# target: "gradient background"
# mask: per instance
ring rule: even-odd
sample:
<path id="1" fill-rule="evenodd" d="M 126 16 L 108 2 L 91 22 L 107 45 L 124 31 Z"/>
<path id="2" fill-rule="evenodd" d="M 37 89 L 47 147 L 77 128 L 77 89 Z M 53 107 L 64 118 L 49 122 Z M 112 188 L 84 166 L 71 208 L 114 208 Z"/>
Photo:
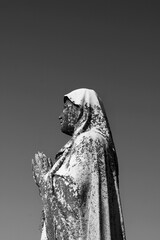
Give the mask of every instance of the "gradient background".
<path id="1" fill-rule="evenodd" d="M 6 1 L 0 1 L 0 109 L 1 113 L 0 120 L 0 149 L 1 156 L 0 179 L 0 239 L 5 240 L 40 240 L 40 233 L 38 229 L 40 221 L 41 203 L 37 188 L 32 179 L 31 162 L 35 152 L 42 151 L 53 158 L 59 149 L 64 145 L 68 138 L 60 132 L 58 117 L 62 109 L 63 95 L 75 89 L 83 87 L 94 89 L 103 100 L 109 120 L 119 160 L 120 174 L 120 188 L 127 238 L 129 240 L 158 240 L 160 224 L 160 191 L 159 180 L 160 166 L 159 153 L 160 117 L 159 106 L 160 98 L 159 94 L 160 82 L 160 28 L 159 7 L 152 1 L 110 1 L 42 1 Z"/>

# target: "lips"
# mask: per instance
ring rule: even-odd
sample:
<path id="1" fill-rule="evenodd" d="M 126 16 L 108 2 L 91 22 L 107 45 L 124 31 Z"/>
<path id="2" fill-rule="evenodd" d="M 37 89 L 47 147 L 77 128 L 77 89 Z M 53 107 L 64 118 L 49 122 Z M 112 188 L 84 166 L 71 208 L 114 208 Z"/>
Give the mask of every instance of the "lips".
<path id="1" fill-rule="evenodd" d="M 61 126 L 63 123 L 63 121 L 60 121 Z"/>

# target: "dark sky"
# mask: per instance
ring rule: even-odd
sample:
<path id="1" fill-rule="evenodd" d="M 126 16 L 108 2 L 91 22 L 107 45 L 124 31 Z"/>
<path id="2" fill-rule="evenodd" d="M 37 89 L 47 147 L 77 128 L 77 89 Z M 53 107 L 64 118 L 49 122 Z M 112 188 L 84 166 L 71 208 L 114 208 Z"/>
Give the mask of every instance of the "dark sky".
<path id="1" fill-rule="evenodd" d="M 160 213 L 159 203 L 160 197 L 159 177 L 160 167 L 159 155 L 160 117 L 159 107 L 160 99 L 160 27 L 159 6 L 153 1 L 85 1 L 33 1 L 0 1 L 0 109 L 1 113 L 0 122 L 0 143 L 1 149 L 0 188 L 1 192 L 0 209 L 0 238 L 4 240 L 17 240 L 40 239 L 40 233 L 38 229 L 40 221 L 41 203 L 37 188 L 32 179 L 31 166 L 31 160 L 37 150 L 42 151 L 53 158 L 57 152 L 69 138 L 60 132 L 58 117 L 61 112 L 63 104 L 63 95 L 75 89 L 83 87 L 94 89 L 103 100 L 110 123 L 119 161 L 120 175 L 120 190 L 126 229 L 127 239 L 132 240 L 144 240 L 159 239 Z"/>

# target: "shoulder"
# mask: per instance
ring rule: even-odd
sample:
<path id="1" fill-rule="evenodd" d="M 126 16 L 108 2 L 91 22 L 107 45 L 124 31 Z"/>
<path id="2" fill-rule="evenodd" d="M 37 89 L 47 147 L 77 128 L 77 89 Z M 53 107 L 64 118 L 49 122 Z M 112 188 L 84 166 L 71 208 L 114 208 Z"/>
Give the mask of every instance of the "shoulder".
<path id="1" fill-rule="evenodd" d="M 96 143 L 103 144 L 105 143 L 105 141 L 101 134 L 96 131 L 92 129 L 93 130 L 90 130 L 86 132 L 82 133 L 78 136 L 77 137 L 75 140 L 75 144 L 78 145 L 82 143 L 85 144 L 89 144 L 93 145 L 91 144 L 95 145 Z"/>
<path id="2" fill-rule="evenodd" d="M 95 131 L 91 130 L 80 134 L 75 140 L 72 149 L 72 157 L 75 153 L 76 156 L 83 156 L 84 158 L 91 159 L 97 159 L 97 156 L 101 157 L 104 153 L 105 145 L 106 147 L 105 141 L 101 134 Z"/>

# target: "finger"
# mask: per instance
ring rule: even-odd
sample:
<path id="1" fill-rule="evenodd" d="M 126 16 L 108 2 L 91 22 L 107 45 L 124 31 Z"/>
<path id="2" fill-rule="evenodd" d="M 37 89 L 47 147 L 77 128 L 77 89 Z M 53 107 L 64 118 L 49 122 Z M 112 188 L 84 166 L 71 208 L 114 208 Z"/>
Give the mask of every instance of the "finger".
<path id="1" fill-rule="evenodd" d="M 39 164 L 36 159 L 32 159 L 32 165 L 35 172 L 37 172 L 38 171 L 40 167 Z"/>
<path id="2" fill-rule="evenodd" d="M 46 157 L 46 156 L 45 154 L 43 158 L 44 164 L 44 170 L 47 171 L 51 168 L 50 166 L 51 164 L 50 159 Z"/>
<path id="3" fill-rule="evenodd" d="M 39 155 L 37 154 L 35 154 L 35 159 L 37 164 L 39 164 L 40 160 L 39 159 Z"/>
<path id="4" fill-rule="evenodd" d="M 32 172 L 34 175 L 34 160 L 32 158 L 31 163 Z"/>
<path id="5" fill-rule="evenodd" d="M 50 169 L 51 169 L 53 164 L 52 165 L 52 161 L 51 158 L 48 158 L 48 164 Z"/>
<path id="6" fill-rule="evenodd" d="M 34 159 L 32 159 L 32 172 L 34 181 L 37 183 L 37 178 L 35 173 L 34 164 Z"/>
<path id="7" fill-rule="evenodd" d="M 43 155 L 41 159 L 41 166 L 43 171 L 45 171 L 47 167 L 46 159 L 47 158 Z"/>
<path id="8" fill-rule="evenodd" d="M 33 171 L 36 165 L 36 163 L 35 159 L 32 159 L 31 163 L 32 169 Z"/>
<path id="9" fill-rule="evenodd" d="M 34 174 L 35 175 L 36 170 L 37 172 L 36 166 L 37 166 L 35 161 L 36 160 L 32 159 L 32 165 L 31 163 L 32 171 Z"/>
<path id="10" fill-rule="evenodd" d="M 39 158 L 43 158 L 43 152 L 39 152 L 38 150 L 38 154 Z"/>

